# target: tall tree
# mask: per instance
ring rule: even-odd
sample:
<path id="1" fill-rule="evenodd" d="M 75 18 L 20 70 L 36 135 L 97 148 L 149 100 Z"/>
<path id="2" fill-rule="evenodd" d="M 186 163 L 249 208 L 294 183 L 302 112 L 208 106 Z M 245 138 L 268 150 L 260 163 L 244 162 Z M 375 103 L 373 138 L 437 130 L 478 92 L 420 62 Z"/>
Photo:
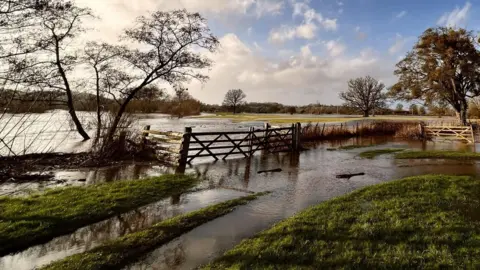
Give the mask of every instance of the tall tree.
<path id="1" fill-rule="evenodd" d="M 458 114 L 462 124 L 467 125 L 468 98 L 480 96 L 480 56 L 473 33 L 462 29 L 440 27 L 427 29 L 420 37 L 418 41 L 404 59 L 398 63 L 395 73 L 400 79 L 391 89 L 390 93 L 400 99 L 409 100 L 422 99 L 427 105 L 441 100 L 451 105 Z"/>
<path id="2" fill-rule="evenodd" d="M 409 108 L 410 111 L 412 115 L 417 115 L 419 114 L 419 110 L 417 105 L 415 104 L 411 104 Z"/>
<path id="3" fill-rule="evenodd" d="M 420 106 L 419 109 L 419 114 L 422 115 L 426 115 L 426 108 L 424 106 Z"/>
<path id="4" fill-rule="evenodd" d="M 230 107 L 233 109 L 233 113 L 236 114 L 238 106 L 244 103 L 246 98 L 246 94 L 240 89 L 230 89 L 226 94 L 223 103 L 224 106 Z"/>
<path id="5" fill-rule="evenodd" d="M 138 49 L 124 51 L 121 56 L 124 67 L 130 79 L 128 84 L 132 86 L 121 93 L 123 97 L 107 135 L 107 141 L 111 140 L 124 113 L 130 101 L 147 86 L 159 81 L 175 85 L 179 85 L 194 79 L 204 82 L 209 78 L 200 72 L 212 65 L 212 61 L 204 54 L 205 51 L 214 52 L 218 47 L 219 41 L 211 32 L 204 18 L 199 13 L 191 13 L 184 10 L 176 10 L 168 12 L 158 11 L 147 17 L 143 16 L 138 18 L 136 26 L 125 31 L 123 39 L 137 45 Z"/>
<path id="6" fill-rule="evenodd" d="M 397 104 L 396 108 L 396 112 L 403 112 L 403 104 L 399 103 L 400 104 Z"/>
<path id="7" fill-rule="evenodd" d="M 79 35 L 84 32 L 83 19 L 93 17 L 90 9 L 77 7 L 74 3 L 67 1 L 48 1 L 52 6 L 47 5 L 43 8 L 36 11 L 35 15 L 40 26 L 34 37 L 29 35 L 18 37 L 24 39 L 20 43 L 32 43 L 32 40 L 37 40 L 35 50 L 23 55 L 11 55 L 6 58 L 10 73 L 23 74 L 17 77 L 5 78 L 11 82 L 22 84 L 26 88 L 32 87 L 45 88 L 58 91 L 62 91 L 66 95 L 65 104 L 73 122 L 79 134 L 87 141 L 90 137 L 84 129 L 76 113 L 73 93 L 76 87 L 80 88 L 81 83 L 72 79 L 75 68 L 79 66 L 81 62 L 73 45 Z"/>
<path id="8" fill-rule="evenodd" d="M 346 106 L 351 107 L 357 110 L 362 112 L 364 117 L 368 117 L 374 109 L 383 107 L 386 102 L 386 95 L 382 92 L 385 88 L 384 84 L 379 82 L 375 79 L 369 76 L 353 79 L 349 80 L 348 85 L 348 91 L 340 93 L 340 98 L 344 101 Z"/>

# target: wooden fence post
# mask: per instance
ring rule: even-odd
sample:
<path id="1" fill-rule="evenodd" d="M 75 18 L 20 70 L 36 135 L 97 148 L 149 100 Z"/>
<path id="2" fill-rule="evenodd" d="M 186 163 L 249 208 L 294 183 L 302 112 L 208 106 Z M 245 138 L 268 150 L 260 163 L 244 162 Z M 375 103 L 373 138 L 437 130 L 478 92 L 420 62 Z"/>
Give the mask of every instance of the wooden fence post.
<path id="1" fill-rule="evenodd" d="M 292 124 L 291 127 L 292 136 L 291 143 L 291 149 L 292 151 L 296 151 L 296 138 L 297 140 L 296 132 L 296 128 L 295 124 Z"/>
<path id="2" fill-rule="evenodd" d="M 264 150 L 267 151 L 268 151 L 269 145 L 269 132 L 270 124 L 268 123 L 264 123 Z"/>
<path id="3" fill-rule="evenodd" d="M 176 173 L 180 173 L 181 174 L 185 173 L 188 157 L 190 141 L 191 137 L 192 129 L 191 127 L 186 127 L 185 130 L 182 140 L 180 151 L 180 155 L 178 167 Z"/>
<path id="4" fill-rule="evenodd" d="M 252 157 L 253 148 L 253 144 L 254 132 L 255 131 L 254 127 L 250 127 L 249 132 L 249 140 L 248 151 L 249 155 L 248 153 L 249 158 Z"/>
<path id="5" fill-rule="evenodd" d="M 293 133 L 295 136 L 295 143 L 294 147 L 295 151 L 299 151 L 301 147 L 301 133 L 302 129 L 301 127 L 301 123 L 297 122 L 294 127 L 294 133 Z"/>
<path id="6" fill-rule="evenodd" d="M 141 148 L 142 150 L 146 148 L 145 147 L 147 143 L 147 138 L 149 135 L 149 133 L 144 132 L 146 131 L 150 131 L 151 126 L 150 125 L 146 125 L 148 126 L 145 126 L 143 131 L 142 138 L 143 136 L 142 141 Z"/>
<path id="7" fill-rule="evenodd" d="M 425 131 L 424 127 L 422 123 L 420 123 L 419 126 L 422 139 L 423 139 L 427 138 L 425 136 Z"/>

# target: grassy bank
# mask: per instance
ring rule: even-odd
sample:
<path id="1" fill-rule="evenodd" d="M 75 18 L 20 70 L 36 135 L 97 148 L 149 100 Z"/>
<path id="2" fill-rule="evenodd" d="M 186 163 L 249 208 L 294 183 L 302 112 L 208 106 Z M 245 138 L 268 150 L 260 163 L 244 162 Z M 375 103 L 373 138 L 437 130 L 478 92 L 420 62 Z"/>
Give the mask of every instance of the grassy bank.
<path id="1" fill-rule="evenodd" d="M 120 181 L 112 183 L 95 185 L 83 187 L 73 187 L 49 190 L 45 193 L 24 198 L 13 197 L 0 197 L 0 255 L 20 250 L 29 246 L 47 241 L 56 236 L 72 232 L 81 227 L 96 222 L 173 195 L 185 192 L 196 184 L 197 180 L 189 176 L 167 175 L 150 179 L 131 181 Z"/>
<path id="2" fill-rule="evenodd" d="M 334 117 L 326 117 L 322 116 L 314 117 L 302 117 L 298 115 L 278 114 L 258 114 L 242 113 L 238 114 L 224 113 L 219 113 L 215 115 L 207 115 L 195 117 L 195 118 L 214 119 L 226 119 L 231 120 L 234 122 L 248 122 L 253 121 L 268 122 L 272 124 L 289 124 L 297 122 L 306 123 L 313 122 L 311 123 L 324 122 L 345 122 L 365 119 L 369 120 L 400 121 L 417 121 L 434 120 L 438 121 L 438 117 L 428 116 L 405 116 L 385 115 L 366 118 L 357 115 Z"/>
<path id="3" fill-rule="evenodd" d="M 119 269 L 134 261 L 147 253 L 179 236 L 184 233 L 198 226 L 232 211 L 236 206 L 245 204 L 266 193 L 260 193 L 221 203 L 187 214 L 178 216 L 164 221 L 154 225 L 150 228 L 136 233 L 130 234 L 115 240 L 106 243 L 87 252 L 67 257 L 66 259 L 55 262 L 40 269 L 57 270 L 70 270 Z"/>
<path id="4" fill-rule="evenodd" d="M 401 159 L 444 159 L 465 160 L 480 160 L 480 153 L 465 152 L 453 151 L 405 151 L 407 152 L 397 153 L 394 158 Z"/>
<path id="5" fill-rule="evenodd" d="M 359 154 L 360 157 L 365 158 L 372 159 L 378 156 L 386 154 L 390 154 L 400 152 L 405 150 L 403 149 L 397 149 L 393 148 L 391 149 L 380 149 L 368 151 L 363 152 Z"/>
<path id="6" fill-rule="evenodd" d="M 464 176 L 451 176 L 429 175 L 408 178 L 401 180 L 369 187 L 318 205 L 282 222 L 250 239 L 246 240 L 205 268 L 206 269 L 372 269 L 440 269 L 444 268 L 475 269 L 480 266 L 480 251 L 479 247 L 480 231 L 480 181 Z"/>

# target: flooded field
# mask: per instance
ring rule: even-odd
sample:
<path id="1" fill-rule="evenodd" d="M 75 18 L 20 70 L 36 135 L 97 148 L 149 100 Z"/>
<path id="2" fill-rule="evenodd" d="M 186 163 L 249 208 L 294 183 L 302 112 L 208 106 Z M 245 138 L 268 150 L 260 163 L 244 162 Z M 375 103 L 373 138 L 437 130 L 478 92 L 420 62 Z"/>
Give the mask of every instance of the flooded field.
<path id="1" fill-rule="evenodd" d="M 107 240 L 114 239 L 125 234 L 140 230 L 166 218 L 201 208 L 214 203 L 245 195 L 249 192 L 272 191 L 272 193 L 246 205 L 227 215 L 205 224 L 187 233 L 166 245 L 159 248 L 126 269 L 191 269 L 208 262 L 244 239 L 308 207 L 362 187 L 409 176 L 424 174 L 447 174 L 478 175 L 480 171 L 480 163 L 472 161 L 466 162 L 433 160 L 396 160 L 388 155 L 371 160 L 359 158 L 357 154 L 366 149 L 360 149 L 345 151 L 327 151 L 327 148 L 353 144 L 378 145 L 367 149 L 388 148 L 404 148 L 420 150 L 451 150 L 474 151 L 474 146 L 461 143 L 443 142 L 416 142 L 397 140 L 392 138 L 372 137 L 373 138 L 354 139 L 310 145 L 311 149 L 297 154 L 285 153 L 254 156 L 251 160 L 245 159 L 234 159 L 212 163 L 203 161 L 188 168 L 187 173 L 195 174 L 203 180 L 194 190 L 200 190 L 156 203 L 99 223 L 82 228 L 72 234 L 59 237 L 43 245 L 32 247 L 22 252 L 0 258 L 0 269 L 29 269 L 70 255 L 88 250 Z M 60 183 L 55 182 L 44 186 L 83 185 L 148 177 L 172 172 L 172 168 L 146 164 L 131 164 L 105 168 L 55 172 L 57 180 L 64 180 Z M 366 173 L 349 179 L 337 179 L 336 175 L 347 173 Z M 282 172 L 258 174 L 258 171 L 281 168 Z"/>

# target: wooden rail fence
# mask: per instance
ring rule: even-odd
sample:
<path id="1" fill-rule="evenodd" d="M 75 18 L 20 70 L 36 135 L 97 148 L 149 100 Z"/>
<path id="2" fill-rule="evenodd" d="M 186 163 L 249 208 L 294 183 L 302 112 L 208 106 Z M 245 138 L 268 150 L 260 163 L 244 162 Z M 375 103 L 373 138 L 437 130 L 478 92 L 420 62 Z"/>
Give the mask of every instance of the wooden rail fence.
<path id="1" fill-rule="evenodd" d="M 150 140 L 155 142 L 155 148 L 157 155 L 163 159 L 172 163 L 177 163 L 180 168 L 185 168 L 186 165 L 191 163 L 194 159 L 204 157 L 212 157 L 214 160 L 225 159 L 233 155 L 240 155 L 246 158 L 250 157 L 259 151 L 264 151 L 270 153 L 296 151 L 300 149 L 300 144 L 301 124 L 297 123 L 289 127 L 285 127 L 273 128 L 266 123 L 263 129 L 250 128 L 248 131 L 229 131 L 207 132 L 193 132 L 191 127 L 185 128 L 185 133 L 165 132 L 150 130 L 150 126 L 146 126 L 143 131 L 144 136 L 143 145 L 148 144 Z"/>
<path id="2" fill-rule="evenodd" d="M 443 139 L 452 140 L 459 140 L 466 141 L 470 143 L 475 143 L 475 138 L 474 131 L 472 126 L 438 126 L 428 125 L 426 126 L 421 126 L 422 132 L 428 137 L 438 137 Z"/>

